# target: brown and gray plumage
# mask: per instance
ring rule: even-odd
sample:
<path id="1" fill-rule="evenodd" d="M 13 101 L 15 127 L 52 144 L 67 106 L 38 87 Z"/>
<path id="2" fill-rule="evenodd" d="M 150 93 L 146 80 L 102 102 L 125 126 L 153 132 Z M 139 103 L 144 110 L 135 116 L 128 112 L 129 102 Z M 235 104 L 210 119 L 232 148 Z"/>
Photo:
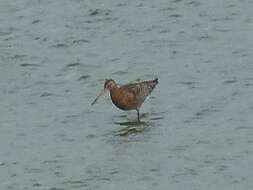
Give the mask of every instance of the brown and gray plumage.
<path id="1" fill-rule="evenodd" d="M 92 103 L 91 105 L 95 104 L 99 97 L 104 94 L 108 89 L 110 92 L 111 99 L 114 105 L 120 109 L 125 110 L 135 110 L 137 111 L 138 121 L 140 121 L 140 116 L 139 111 L 141 106 L 145 100 L 150 94 L 158 83 L 158 78 L 155 78 L 157 79 L 142 82 L 123 85 L 121 86 L 116 83 L 113 79 L 107 79 L 104 84 L 104 88 L 102 91 Z"/>

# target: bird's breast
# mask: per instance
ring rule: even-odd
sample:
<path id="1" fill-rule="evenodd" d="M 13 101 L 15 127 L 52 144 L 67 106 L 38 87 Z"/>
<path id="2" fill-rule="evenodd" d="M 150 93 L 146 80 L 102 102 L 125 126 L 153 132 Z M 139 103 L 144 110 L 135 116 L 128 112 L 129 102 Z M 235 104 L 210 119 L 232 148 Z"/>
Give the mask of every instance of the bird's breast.
<path id="1" fill-rule="evenodd" d="M 110 92 L 111 99 L 114 105 L 120 109 L 125 110 L 129 110 L 136 109 L 138 106 L 138 102 L 135 96 L 132 94 L 118 88 L 119 89 L 112 89 Z"/>

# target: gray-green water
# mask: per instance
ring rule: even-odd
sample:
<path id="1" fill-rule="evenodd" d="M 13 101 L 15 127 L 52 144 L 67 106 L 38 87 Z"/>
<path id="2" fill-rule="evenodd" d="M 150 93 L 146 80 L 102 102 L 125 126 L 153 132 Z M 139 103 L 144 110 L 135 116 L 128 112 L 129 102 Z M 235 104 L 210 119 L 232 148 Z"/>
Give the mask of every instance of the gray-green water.
<path id="1" fill-rule="evenodd" d="M 253 0 L 214 0 L 210 1 L 192 0 L 127 1 L 109 0 L 64 0 L 60 1 L 46 0 L 0 0 L 0 189 L 23 189 L 60 190 L 80 189 L 126 190 L 133 189 L 140 190 L 153 189 L 160 190 L 171 189 L 206 190 L 253 189 L 253 95 L 253 53 Z M 122 84 L 139 79 L 151 79 L 158 76 L 159 84 L 141 110 L 143 131 L 120 136 L 121 130 L 126 128 L 136 117 L 136 112 L 122 112 L 112 105 L 108 96 L 92 107 L 89 105 L 102 87 L 105 78 L 112 78 Z"/>

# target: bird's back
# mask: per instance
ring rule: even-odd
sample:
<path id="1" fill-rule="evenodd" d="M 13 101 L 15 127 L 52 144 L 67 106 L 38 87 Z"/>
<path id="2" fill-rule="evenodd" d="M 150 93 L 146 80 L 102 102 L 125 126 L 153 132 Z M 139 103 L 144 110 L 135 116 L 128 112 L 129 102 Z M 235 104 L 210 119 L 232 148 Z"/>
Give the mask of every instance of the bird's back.
<path id="1" fill-rule="evenodd" d="M 148 95 L 150 95 L 150 94 L 158 83 L 158 78 L 157 78 L 154 80 L 144 81 L 142 82 L 130 84 L 127 84 L 120 87 L 120 88 L 128 93 L 132 94 L 136 99 L 140 105 L 142 104 Z"/>

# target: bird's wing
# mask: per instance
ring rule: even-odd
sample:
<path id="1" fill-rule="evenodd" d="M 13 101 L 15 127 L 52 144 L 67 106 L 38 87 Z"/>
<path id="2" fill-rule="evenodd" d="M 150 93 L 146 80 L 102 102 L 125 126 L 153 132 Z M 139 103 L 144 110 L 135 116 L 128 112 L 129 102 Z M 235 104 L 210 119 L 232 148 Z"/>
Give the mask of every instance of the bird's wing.
<path id="1" fill-rule="evenodd" d="M 144 82 L 129 84 L 127 84 L 120 87 L 129 93 L 133 94 L 140 102 L 143 102 L 150 93 L 151 93 L 155 86 L 156 85 L 151 82 L 153 81 L 144 81 Z"/>

